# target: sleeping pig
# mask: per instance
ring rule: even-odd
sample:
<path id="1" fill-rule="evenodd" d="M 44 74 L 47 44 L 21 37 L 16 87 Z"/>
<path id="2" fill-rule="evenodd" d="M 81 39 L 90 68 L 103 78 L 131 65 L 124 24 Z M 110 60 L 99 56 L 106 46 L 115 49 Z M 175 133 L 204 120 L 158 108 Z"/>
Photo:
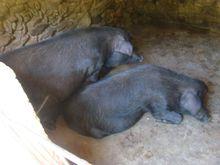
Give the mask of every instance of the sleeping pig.
<path id="1" fill-rule="evenodd" d="M 39 114 L 42 123 L 48 128 L 53 129 L 55 120 L 58 114 L 58 110 L 60 107 L 60 103 L 70 96 L 73 93 L 80 88 L 83 83 L 87 83 L 95 82 L 100 71 L 103 67 L 111 68 L 122 64 L 142 62 L 143 58 L 134 54 L 132 45 L 126 32 L 120 29 L 111 27 L 92 27 L 88 28 L 80 29 L 70 31 L 45 41 L 18 49 L 4 54 L 0 56 L 0 61 L 2 61 L 14 70 L 17 76 L 35 109 Z"/>
<path id="2" fill-rule="evenodd" d="M 182 122 L 183 118 L 182 114 L 188 113 L 201 121 L 205 122 L 209 120 L 209 114 L 203 102 L 205 94 L 207 93 L 207 87 L 203 82 L 158 66 L 143 64 L 145 65 L 133 66 L 125 71 L 120 71 L 107 76 L 98 82 L 88 85 L 81 91 L 66 102 L 63 114 L 65 119 L 70 127 L 71 128 L 84 135 L 100 138 L 115 133 L 120 132 L 127 129 L 136 123 L 142 116 L 146 112 L 150 112 L 156 120 L 166 123 L 174 124 L 178 124 Z"/>

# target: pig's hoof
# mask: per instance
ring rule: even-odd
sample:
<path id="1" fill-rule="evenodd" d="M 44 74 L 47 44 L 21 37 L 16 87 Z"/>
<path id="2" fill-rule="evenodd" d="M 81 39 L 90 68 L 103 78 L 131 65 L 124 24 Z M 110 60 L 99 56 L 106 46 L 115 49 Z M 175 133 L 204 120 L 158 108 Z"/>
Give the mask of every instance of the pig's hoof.
<path id="1" fill-rule="evenodd" d="M 169 115 L 170 116 L 169 121 L 171 124 L 180 124 L 182 122 L 183 118 L 184 117 L 180 114 L 175 112 L 170 112 Z"/>
<path id="2" fill-rule="evenodd" d="M 160 122 L 170 124 L 180 124 L 182 122 L 183 118 L 181 114 L 174 112 L 170 112 L 168 113 L 161 118 L 160 121 Z"/>

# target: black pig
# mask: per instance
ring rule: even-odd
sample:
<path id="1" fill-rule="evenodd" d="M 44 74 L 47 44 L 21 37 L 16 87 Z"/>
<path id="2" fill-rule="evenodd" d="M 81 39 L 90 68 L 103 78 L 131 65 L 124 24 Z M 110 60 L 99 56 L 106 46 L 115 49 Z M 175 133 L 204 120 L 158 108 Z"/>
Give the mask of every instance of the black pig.
<path id="1" fill-rule="evenodd" d="M 78 90 L 83 83 L 95 82 L 102 67 L 114 67 L 121 64 L 130 63 L 134 63 L 142 61 L 143 57 L 138 56 L 133 53 L 133 49 L 127 34 L 121 29 L 109 27 L 92 27 L 83 29 L 73 30 L 48 40 L 12 51 L 1 55 L 0 60 L 2 61 L 14 70 L 18 78 L 25 90 L 36 111 L 41 111 L 39 113 L 41 120 L 46 127 L 54 128 L 54 124 L 60 104 L 64 100 L 77 90 Z"/>
<path id="2" fill-rule="evenodd" d="M 120 132 L 132 126 L 141 118 L 144 113 L 149 111 L 152 113 L 153 117 L 162 122 L 174 124 L 180 124 L 183 118 L 182 114 L 186 113 L 190 114 L 201 121 L 208 121 L 209 115 L 203 103 L 204 96 L 207 91 L 207 86 L 202 81 L 185 76 L 164 68 L 153 65 L 148 65 L 144 65 L 134 66 L 127 70 L 107 76 L 102 80 L 96 83 L 86 86 L 85 89 L 74 96 L 66 103 L 64 111 L 64 117 L 70 127 L 75 130 L 84 135 L 100 138 L 115 133 Z"/>

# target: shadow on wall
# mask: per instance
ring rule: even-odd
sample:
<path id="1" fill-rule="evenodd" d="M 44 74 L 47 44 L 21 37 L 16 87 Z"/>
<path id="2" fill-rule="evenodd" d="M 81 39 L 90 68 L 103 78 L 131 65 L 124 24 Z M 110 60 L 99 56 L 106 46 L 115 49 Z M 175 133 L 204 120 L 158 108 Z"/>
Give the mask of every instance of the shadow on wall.
<path id="1" fill-rule="evenodd" d="M 201 0 L 134 0 L 136 1 L 118 0 L 120 1 L 115 0 L 115 2 L 111 6 L 111 12 L 105 12 L 106 16 L 106 20 L 109 24 L 130 26 L 136 24 L 154 24 L 158 25 L 163 24 L 171 24 L 200 29 L 220 32 L 219 30 L 220 24 L 220 1 L 216 0 L 205 0 L 207 1 Z"/>

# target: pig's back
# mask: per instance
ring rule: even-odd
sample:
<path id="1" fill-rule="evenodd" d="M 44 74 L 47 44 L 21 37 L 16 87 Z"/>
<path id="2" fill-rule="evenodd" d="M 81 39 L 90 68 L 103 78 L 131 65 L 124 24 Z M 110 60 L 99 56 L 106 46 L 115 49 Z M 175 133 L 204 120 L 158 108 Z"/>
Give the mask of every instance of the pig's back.
<path id="1" fill-rule="evenodd" d="M 58 91 L 62 88 L 65 92 L 70 87 L 74 88 L 74 89 L 79 87 L 86 75 L 86 70 L 94 65 L 93 60 L 98 54 L 96 49 L 92 48 L 97 41 L 91 42 L 90 40 L 94 38 L 88 37 L 87 32 L 81 31 L 80 30 L 78 34 L 73 31 L 42 42 L 37 44 L 30 45 L 1 55 L 0 60 L 10 67 L 14 70 L 18 78 L 26 84 L 30 81 L 35 84 L 41 86 L 51 91 Z M 88 49 L 82 49 L 86 47 Z M 85 57 L 89 54 L 89 56 Z M 84 42 L 87 41 L 87 43 Z"/>
<path id="2" fill-rule="evenodd" d="M 110 72 L 109 76 L 120 74 L 123 72 L 130 71 L 135 72 L 137 73 L 133 75 L 137 75 L 142 71 L 145 81 L 153 80 L 156 82 L 160 81 L 164 83 L 164 82 L 168 81 L 170 85 L 179 84 L 179 86 L 190 86 L 203 85 L 205 84 L 201 81 L 197 79 L 192 78 L 183 74 L 173 71 L 169 69 L 165 68 L 156 65 L 148 64 L 144 64 L 140 65 L 134 64 L 136 65 L 128 65 L 120 66 L 116 69 Z M 133 76 L 132 74 L 131 76 Z"/>
<path id="3" fill-rule="evenodd" d="M 129 113 L 129 109 L 132 111 L 139 108 L 144 107 L 145 101 L 149 99 L 153 93 L 161 93 L 163 89 L 161 85 L 160 79 L 156 78 L 159 76 L 152 75 L 146 79 L 146 71 L 143 66 L 139 66 L 134 68 L 109 76 L 93 84 L 89 85 L 80 93 L 75 97 L 77 98 L 72 99 L 73 104 L 76 104 L 72 108 L 77 107 L 76 105 L 80 105 L 85 108 L 86 104 L 86 112 L 93 111 L 100 113 L 104 111 L 106 116 L 108 114 L 109 116 L 114 115 L 115 112 L 119 112 L 123 113 Z M 154 81 L 154 83 L 151 82 Z"/>
<path id="4" fill-rule="evenodd" d="M 134 100 L 136 96 L 137 98 L 146 96 L 150 98 L 152 94 L 165 95 L 169 95 L 175 92 L 179 92 L 181 88 L 187 87 L 192 84 L 196 82 L 197 80 L 192 79 L 189 77 L 158 66 L 147 64 L 142 65 L 134 65 L 130 67 L 126 70 L 121 70 L 118 72 L 114 72 L 104 78 L 98 82 L 90 85 L 85 88 L 80 95 L 84 98 L 94 99 L 93 102 L 99 102 L 100 99 L 107 102 L 110 100 L 112 103 L 119 100 L 118 104 L 122 105 L 120 102 L 121 98 L 125 98 L 127 102 Z M 109 98 L 106 101 L 105 98 Z"/>

